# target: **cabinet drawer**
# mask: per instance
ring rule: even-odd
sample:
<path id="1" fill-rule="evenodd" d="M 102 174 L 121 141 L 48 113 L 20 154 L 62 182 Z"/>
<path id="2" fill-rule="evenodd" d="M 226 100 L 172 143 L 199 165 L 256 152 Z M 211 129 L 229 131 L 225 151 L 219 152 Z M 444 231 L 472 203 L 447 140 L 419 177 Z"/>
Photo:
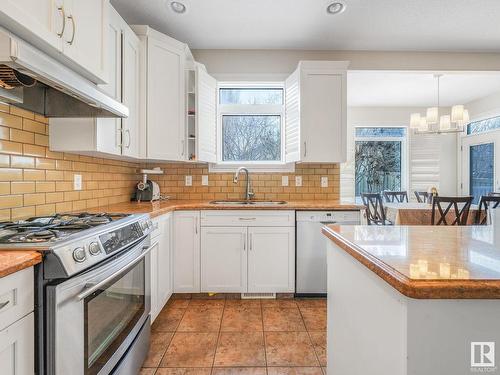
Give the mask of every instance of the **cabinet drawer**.
<path id="1" fill-rule="evenodd" d="M 6 328 L 0 331 L 0 367 L 2 375 L 34 375 L 34 361 L 35 357 L 34 342 L 34 312 L 30 314 Z"/>
<path id="2" fill-rule="evenodd" d="M 32 267 L 31 267 L 0 279 L 0 330 L 8 326 L 34 310 L 34 272 Z"/>
<path id="3" fill-rule="evenodd" d="M 201 226 L 236 226 L 253 227 L 258 226 L 291 227 L 295 226 L 295 212 L 286 210 L 267 211 L 261 210 L 210 210 L 201 212 Z"/>

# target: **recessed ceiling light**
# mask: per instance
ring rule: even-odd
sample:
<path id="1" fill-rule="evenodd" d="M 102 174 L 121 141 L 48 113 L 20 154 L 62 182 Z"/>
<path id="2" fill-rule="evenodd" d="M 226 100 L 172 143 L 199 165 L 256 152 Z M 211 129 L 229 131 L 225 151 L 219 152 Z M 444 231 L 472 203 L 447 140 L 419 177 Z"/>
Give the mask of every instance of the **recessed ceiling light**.
<path id="1" fill-rule="evenodd" d="M 346 6 L 343 2 L 337 1 L 328 5 L 326 9 L 327 13 L 330 14 L 334 15 L 335 14 L 339 14 L 345 11 L 346 7 Z"/>
<path id="2" fill-rule="evenodd" d="M 170 2 L 170 4 L 171 9 L 175 12 L 181 14 L 186 12 L 186 6 L 182 3 L 177 1 L 174 1 Z"/>

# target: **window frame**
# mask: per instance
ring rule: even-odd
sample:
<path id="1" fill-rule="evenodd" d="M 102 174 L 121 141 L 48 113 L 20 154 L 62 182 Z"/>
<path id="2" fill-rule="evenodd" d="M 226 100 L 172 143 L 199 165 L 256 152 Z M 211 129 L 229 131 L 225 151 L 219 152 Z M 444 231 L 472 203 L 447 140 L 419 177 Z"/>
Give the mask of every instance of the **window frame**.
<path id="1" fill-rule="evenodd" d="M 295 172 L 295 163 L 285 163 L 285 143 L 286 139 L 285 134 L 285 82 L 256 82 L 228 81 L 226 82 L 218 82 L 217 87 L 217 162 L 209 165 L 209 172 L 233 172 L 238 168 L 243 166 L 254 172 Z M 241 116 L 250 115 L 273 116 L 280 116 L 280 161 L 223 161 L 223 138 L 222 119 L 224 115 Z M 279 105 L 260 104 L 258 105 L 233 104 L 219 104 L 220 98 L 220 89 L 254 89 L 277 88 L 282 90 L 283 96 L 283 104 Z"/>
<path id="2" fill-rule="evenodd" d="M 395 124 L 379 125 L 374 124 L 368 125 L 354 125 L 354 147 L 356 147 L 356 141 L 401 141 L 401 191 L 408 191 L 409 184 L 408 147 L 409 131 L 409 127 L 405 125 L 393 125 Z M 405 129 L 405 134 L 403 137 L 389 136 L 378 136 L 374 137 L 364 136 L 366 137 L 356 135 L 356 128 L 401 128 Z M 355 166 L 356 160 L 354 160 L 354 184 L 356 183 Z M 356 201 L 359 197 L 356 194 L 354 189 L 354 197 Z M 412 197 L 408 196 L 409 200 Z"/>

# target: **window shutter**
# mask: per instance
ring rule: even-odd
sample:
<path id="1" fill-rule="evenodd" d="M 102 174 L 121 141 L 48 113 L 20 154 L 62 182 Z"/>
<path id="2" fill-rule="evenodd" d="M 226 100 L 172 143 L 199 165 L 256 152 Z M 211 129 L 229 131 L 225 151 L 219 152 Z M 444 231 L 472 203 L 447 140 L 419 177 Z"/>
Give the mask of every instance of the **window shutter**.
<path id="1" fill-rule="evenodd" d="M 289 76 L 285 82 L 285 158 L 285 162 L 290 163 L 300 161 L 300 72 L 298 68 L 291 76 Z"/>
<path id="2" fill-rule="evenodd" d="M 197 71 L 197 96 L 198 142 L 198 150 L 199 154 L 197 159 L 201 161 L 215 163 L 217 160 L 217 140 L 216 136 L 217 132 L 217 117 L 216 113 L 217 89 L 217 81 L 212 77 L 202 68 L 198 66 Z"/>

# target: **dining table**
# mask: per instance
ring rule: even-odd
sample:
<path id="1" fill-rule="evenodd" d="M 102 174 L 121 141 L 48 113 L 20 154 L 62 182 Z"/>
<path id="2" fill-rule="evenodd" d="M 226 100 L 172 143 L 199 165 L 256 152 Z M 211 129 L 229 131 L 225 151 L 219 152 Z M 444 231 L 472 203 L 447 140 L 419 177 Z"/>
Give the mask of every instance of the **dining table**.
<path id="1" fill-rule="evenodd" d="M 427 203 L 409 202 L 404 202 L 402 203 L 384 203 L 386 219 L 395 225 L 431 225 L 432 209 L 432 204 Z M 475 223 L 478 207 L 477 205 L 471 205 L 468 217 L 467 224 L 471 225 Z M 455 220 L 455 213 L 452 207 L 445 218 L 450 225 Z M 436 212 L 436 217 L 439 218 L 439 211 Z"/>

